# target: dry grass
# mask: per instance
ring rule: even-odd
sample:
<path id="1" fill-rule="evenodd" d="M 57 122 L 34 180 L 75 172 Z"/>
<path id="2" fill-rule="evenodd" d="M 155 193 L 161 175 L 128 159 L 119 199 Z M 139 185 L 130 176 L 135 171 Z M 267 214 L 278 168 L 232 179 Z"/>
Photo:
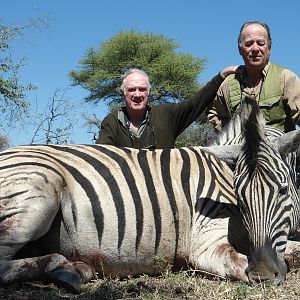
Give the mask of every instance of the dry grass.
<path id="1" fill-rule="evenodd" d="M 104 299 L 158 299 L 192 299 L 219 300 L 232 299 L 237 300 L 242 299 L 250 300 L 254 299 L 275 300 L 296 300 L 300 299 L 300 287 L 299 285 L 300 273 L 298 268 L 288 273 L 287 280 L 281 285 L 276 287 L 259 284 L 255 286 L 237 282 L 232 282 L 220 279 L 210 279 L 191 273 L 184 272 L 174 273 L 167 271 L 160 277 L 150 277 L 145 275 L 138 278 L 130 278 L 126 280 L 112 279 L 97 279 L 88 284 L 84 285 L 80 294 L 76 295 L 69 293 L 65 290 L 52 285 L 44 285 L 38 282 L 34 283 L 28 283 L 16 284 L 6 287 L 0 287 L 0 299 L 16 299 L 20 300 L 35 299 L 95 299 L 99 300 Z"/>

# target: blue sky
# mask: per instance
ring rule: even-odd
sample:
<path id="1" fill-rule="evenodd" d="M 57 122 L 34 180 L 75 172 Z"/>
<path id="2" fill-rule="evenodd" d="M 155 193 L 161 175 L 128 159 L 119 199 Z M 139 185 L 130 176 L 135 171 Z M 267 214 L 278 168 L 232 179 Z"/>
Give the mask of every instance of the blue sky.
<path id="1" fill-rule="evenodd" d="M 173 39 L 181 45 L 179 51 L 190 53 L 195 56 L 207 58 L 206 68 L 199 78 L 199 82 L 204 83 L 225 67 L 231 65 L 241 64 L 242 60 L 237 51 L 237 37 L 241 24 L 246 21 L 259 20 L 265 22 L 270 26 L 273 42 L 271 60 L 288 68 L 300 75 L 299 51 L 300 47 L 299 31 L 300 25 L 299 13 L 300 9 L 300 1 L 292 0 L 286 2 L 270 0 L 253 2 L 237 0 L 220 1 L 178 0 L 153 0 L 149 1 L 99 0 L 3 0 L 1 3 L 0 18 L 3 25 L 18 25 L 23 24 L 36 15 L 46 13 L 50 21 L 47 29 L 40 32 L 29 32 L 19 41 L 14 44 L 14 56 L 19 57 L 26 56 L 27 60 L 20 74 L 24 83 L 31 83 L 36 85 L 39 89 L 29 94 L 30 100 L 42 110 L 56 89 L 63 90 L 68 88 L 65 95 L 75 103 L 79 103 L 87 93 L 80 87 L 70 87 L 71 83 L 67 76 L 70 71 L 79 67 L 79 63 L 88 47 L 97 48 L 103 43 L 119 32 L 133 29 L 143 33 L 151 33 L 160 34 Z M 71 139 L 76 143 L 91 143 L 91 135 L 86 133 L 87 129 L 83 128 L 84 120 L 80 117 L 75 125 L 75 133 Z M 25 144 L 29 143 L 32 137 L 32 129 L 18 130 L 10 134 L 11 145 Z M 81 108 L 88 114 L 94 112 L 101 120 L 108 113 L 105 105 L 92 105 L 82 104 Z"/>

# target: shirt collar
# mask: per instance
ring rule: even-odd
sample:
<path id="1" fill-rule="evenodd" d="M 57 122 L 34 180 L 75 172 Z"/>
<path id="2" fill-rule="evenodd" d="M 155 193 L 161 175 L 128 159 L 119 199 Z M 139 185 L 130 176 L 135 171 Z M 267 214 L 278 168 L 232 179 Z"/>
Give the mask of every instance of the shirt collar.
<path id="1" fill-rule="evenodd" d="M 247 77 L 246 70 L 247 69 L 243 68 L 242 71 L 239 76 L 240 78 L 243 82 L 247 82 L 249 81 Z M 265 80 L 265 78 L 267 75 L 268 71 L 270 67 L 270 63 L 269 61 L 262 71 L 263 80 L 264 78 Z"/>
<path id="2" fill-rule="evenodd" d="M 126 108 L 124 105 L 123 107 L 118 110 L 118 120 L 122 123 L 124 127 L 129 128 L 130 126 L 130 120 L 127 113 Z M 147 123 L 150 117 L 150 111 L 151 109 L 148 105 L 147 107 L 146 116 L 141 124 Z"/>
<path id="3" fill-rule="evenodd" d="M 266 66 L 264 68 L 262 72 L 262 73 L 264 77 L 264 79 L 267 75 L 268 71 L 270 67 L 270 62 L 268 62 Z"/>

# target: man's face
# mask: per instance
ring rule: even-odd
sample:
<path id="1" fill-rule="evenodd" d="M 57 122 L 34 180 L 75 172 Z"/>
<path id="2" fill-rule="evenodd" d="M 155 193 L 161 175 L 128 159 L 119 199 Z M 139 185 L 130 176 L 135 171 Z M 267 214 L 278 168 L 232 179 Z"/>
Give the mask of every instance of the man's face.
<path id="1" fill-rule="evenodd" d="M 147 79 L 143 74 L 137 73 L 132 73 L 126 77 L 126 82 L 124 92 L 124 98 L 128 112 L 140 112 L 146 110 L 147 104 L 148 104 L 149 94 L 149 83 Z"/>
<path id="2" fill-rule="evenodd" d="M 268 63 L 271 52 L 269 48 L 267 32 L 265 28 L 259 24 L 249 24 L 243 31 L 241 37 L 241 42 L 239 50 L 242 57 L 246 66 L 251 67 L 257 67 L 262 70 L 267 63 Z"/>

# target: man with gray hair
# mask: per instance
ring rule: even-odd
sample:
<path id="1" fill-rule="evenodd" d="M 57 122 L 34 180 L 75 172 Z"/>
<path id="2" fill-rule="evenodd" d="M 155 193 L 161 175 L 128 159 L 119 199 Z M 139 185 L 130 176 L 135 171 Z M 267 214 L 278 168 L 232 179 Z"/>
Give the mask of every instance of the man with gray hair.
<path id="1" fill-rule="evenodd" d="M 266 121 L 266 124 L 280 129 L 286 132 L 290 131 L 296 128 L 299 121 L 300 113 L 300 81 L 297 75 L 287 69 L 276 64 L 271 63 L 269 59 L 271 54 L 272 40 L 269 28 L 267 24 L 256 21 L 244 23 L 240 30 L 238 38 L 238 50 L 243 59 L 244 63 L 235 74 L 228 76 L 221 85 L 211 106 L 208 112 L 208 118 L 215 128 L 219 130 L 226 124 L 240 105 L 241 99 L 247 96 L 251 97 L 257 101 Z"/>
<path id="2" fill-rule="evenodd" d="M 206 108 L 209 102 L 214 99 L 216 92 L 223 80 L 226 76 L 235 72 L 238 66 L 232 66 L 226 68 L 216 76 L 192 98 L 177 104 L 169 103 L 158 105 L 151 108 L 148 104 L 151 87 L 148 75 L 143 71 L 139 69 L 131 69 L 122 76 L 123 80 L 121 87 L 125 102 L 125 106 L 120 109 L 113 112 L 106 116 L 101 124 L 100 134 L 97 143 L 102 144 L 107 144 L 121 147 L 142 148 L 146 149 L 173 148 L 177 137 L 193 122 L 197 119 Z"/>

